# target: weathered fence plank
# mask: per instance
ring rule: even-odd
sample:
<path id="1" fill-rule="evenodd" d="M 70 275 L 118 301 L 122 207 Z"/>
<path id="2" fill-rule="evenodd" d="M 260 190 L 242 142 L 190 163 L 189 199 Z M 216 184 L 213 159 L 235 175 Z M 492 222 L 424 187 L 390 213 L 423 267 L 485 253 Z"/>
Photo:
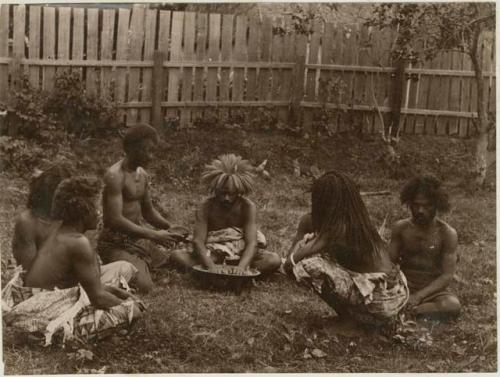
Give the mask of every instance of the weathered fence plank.
<path id="1" fill-rule="evenodd" d="M 71 8 L 67 7 L 59 7 L 58 10 L 58 30 L 57 53 L 57 59 L 70 59 L 70 47 L 71 25 Z M 70 68 L 58 68 L 56 72 L 59 73 L 68 72 Z"/>
<path id="2" fill-rule="evenodd" d="M 143 60 L 148 61 L 152 61 L 155 49 L 156 23 L 157 17 L 157 10 L 148 9 L 146 12 L 145 23 L 145 31 L 144 54 Z M 151 101 L 152 89 L 152 68 L 147 67 L 142 70 L 142 82 L 140 92 L 140 100 L 146 102 Z M 142 123 L 150 123 L 151 112 L 150 109 L 142 109 L 139 113 L 139 117 L 138 121 Z"/>
<path id="3" fill-rule="evenodd" d="M 196 61 L 204 61 L 206 52 L 207 34 L 208 27 L 207 26 L 208 19 L 207 14 L 201 13 L 203 14 L 197 14 L 196 25 Z M 205 68 L 195 68 L 194 77 L 193 100 L 196 101 L 200 101 L 204 100 L 204 86 Z M 196 109 L 192 111 L 193 123 L 198 122 L 203 118 L 203 109 Z"/>
<path id="4" fill-rule="evenodd" d="M 173 12 L 172 21 L 170 52 L 170 61 L 178 61 L 182 59 L 182 49 L 181 51 L 184 12 Z M 168 84 L 167 101 L 179 101 L 179 88 L 181 73 L 179 68 L 170 68 L 168 71 Z M 171 120 L 178 118 L 178 109 L 167 108 L 166 117 Z"/>
<path id="5" fill-rule="evenodd" d="M 124 60 L 127 58 L 128 42 L 128 37 L 130 14 L 130 9 L 119 9 L 118 15 L 118 19 L 116 49 L 116 60 Z M 115 100 L 119 103 L 125 102 L 127 73 L 127 68 L 117 68 L 115 72 Z"/>
<path id="6" fill-rule="evenodd" d="M 36 59 L 40 58 L 40 47 L 41 25 L 41 7 L 39 6 L 31 5 L 29 8 L 29 30 L 28 57 L 31 59 Z M 40 67 L 29 67 L 29 79 L 30 85 L 34 88 L 39 88 L 40 84 Z"/>
<path id="7" fill-rule="evenodd" d="M 232 58 L 232 47 L 234 32 L 234 16 L 232 15 L 226 14 L 222 16 L 221 55 L 221 61 L 230 61 Z M 221 68 L 220 75 L 220 101 L 229 101 L 231 97 L 231 84 L 230 79 L 231 68 Z M 223 120 L 227 119 L 229 115 L 228 109 L 221 109 L 220 115 Z"/>
<path id="8" fill-rule="evenodd" d="M 115 10 L 111 9 L 103 10 L 102 19 L 101 42 L 101 51 L 100 56 L 101 60 L 112 60 L 113 56 L 113 47 L 115 23 Z M 112 79 L 112 72 L 111 68 L 103 67 L 101 70 L 101 95 L 105 98 L 110 98 L 114 90 Z"/>
<path id="9" fill-rule="evenodd" d="M 0 57 L 8 57 L 9 55 L 9 14 L 9 5 L 5 4 L 1 4 L 0 7 Z M 8 83 L 8 65 L 0 65 L 0 100 L 6 100 L 9 90 Z"/>
<path id="10" fill-rule="evenodd" d="M 99 32 L 98 23 L 98 18 L 99 14 L 97 9 L 87 9 L 87 33 L 86 54 L 86 58 L 89 59 L 97 60 L 98 56 L 98 30 Z M 86 73 L 86 86 L 87 92 L 91 95 L 99 95 L 98 90 L 98 72 L 96 68 L 88 67 Z"/>
<path id="11" fill-rule="evenodd" d="M 246 16 L 237 16 L 236 23 L 236 30 L 233 57 L 237 61 L 242 61 L 246 59 L 246 38 L 248 22 Z M 244 73 L 244 68 L 235 68 L 233 71 L 233 92 L 232 101 L 240 101 L 243 99 L 244 79 L 245 71 Z"/>
<path id="12" fill-rule="evenodd" d="M 44 7 L 43 10 L 43 59 L 55 59 L 55 8 L 49 7 Z M 54 83 L 55 68 L 48 66 L 43 68 L 43 76 L 42 87 L 44 90 L 51 91 L 53 87 Z"/>
<path id="13" fill-rule="evenodd" d="M 80 8 L 73 8 L 73 22 L 72 43 L 71 60 L 82 60 L 84 55 L 84 9 Z M 79 72 L 82 78 L 82 68 L 76 68 Z"/>
<path id="14" fill-rule="evenodd" d="M 261 29 L 260 48 L 260 55 L 259 60 L 267 62 L 271 60 L 272 36 L 272 20 L 269 16 L 264 16 L 262 25 Z M 260 101 L 264 101 L 269 100 L 270 88 L 270 70 L 264 67 L 259 69 L 258 76 L 258 97 Z"/>
<path id="15" fill-rule="evenodd" d="M 145 9 L 143 5 L 135 5 L 132 11 L 130 26 L 130 40 L 128 60 L 137 61 L 142 59 L 142 52 L 144 44 L 145 28 Z M 127 101 L 131 102 L 139 100 L 139 94 L 140 90 L 139 89 L 141 68 L 129 68 L 129 77 Z M 138 120 L 138 114 L 137 109 L 130 109 L 127 113 L 127 124 L 136 124 Z"/>
<path id="16" fill-rule="evenodd" d="M 261 22 L 260 21 L 259 16 L 255 15 L 249 19 L 248 28 L 248 62 L 254 62 L 259 61 L 259 51 Z M 246 77 L 246 94 L 245 99 L 248 100 L 253 101 L 258 99 L 258 95 L 257 91 L 258 87 L 257 76 L 257 68 L 247 68 Z"/>
<path id="17" fill-rule="evenodd" d="M 195 57 L 195 40 L 196 14 L 192 12 L 185 12 L 184 23 L 184 37 L 183 60 L 192 61 Z M 183 70 L 182 88 L 181 101 L 192 101 L 193 87 L 193 68 L 189 67 L 184 67 Z M 181 109 L 180 116 L 180 127 L 188 127 L 191 123 L 191 109 Z"/>

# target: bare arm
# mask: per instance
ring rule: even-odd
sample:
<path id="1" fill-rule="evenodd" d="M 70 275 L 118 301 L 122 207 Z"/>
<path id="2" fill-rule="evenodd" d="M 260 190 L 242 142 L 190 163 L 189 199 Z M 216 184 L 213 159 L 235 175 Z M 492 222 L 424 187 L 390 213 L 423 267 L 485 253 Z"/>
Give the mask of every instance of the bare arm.
<path id="1" fill-rule="evenodd" d="M 451 282 L 456 269 L 457 259 L 457 255 L 456 251 L 458 243 L 457 235 L 455 229 L 446 229 L 443 244 L 442 274 L 425 287 L 413 294 L 418 299 L 415 301 L 419 302 L 426 297 L 440 291 L 444 290 Z"/>
<path id="2" fill-rule="evenodd" d="M 208 230 L 208 212 L 207 203 L 205 202 L 196 212 L 196 219 L 193 238 L 193 247 L 194 251 L 199 257 L 203 265 L 209 269 L 215 267 L 215 265 L 211 258 L 208 255 L 208 251 L 206 248 L 205 243 L 207 238 Z"/>
<path id="3" fill-rule="evenodd" d="M 31 224 L 21 216 L 17 220 L 15 224 L 12 245 L 12 253 L 18 265 L 22 265 L 25 271 L 29 270 L 37 254 L 37 249 Z"/>
<path id="4" fill-rule="evenodd" d="M 94 251 L 93 251 L 87 238 L 80 236 L 71 247 L 71 260 L 76 279 L 80 283 L 87 294 L 92 305 L 99 309 L 106 309 L 120 304 L 122 300 L 107 290 L 105 286 L 101 283 L 100 278 L 99 268 Z"/>
<path id="5" fill-rule="evenodd" d="M 158 228 L 163 229 L 167 229 L 171 228 L 172 224 L 165 219 L 153 206 L 149 190 L 149 184 L 146 179 L 146 186 L 145 191 L 141 205 L 142 213 L 144 219 L 150 224 Z"/>
<path id="6" fill-rule="evenodd" d="M 297 243 L 304 238 L 305 235 L 313 232 L 312 228 L 311 219 L 311 214 L 309 213 L 301 217 L 296 234 L 293 240 L 290 248 L 287 254 L 288 255 L 293 251 Z"/>
<path id="7" fill-rule="evenodd" d="M 141 238 L 156 240 L 158 239 L 158 235 L 156 231 L 145 227 L 141 227 L 122 215 L 123 205 L 122 186 L 120 176 L 116 173 L 108 172 L 104 178 L 105 185 L 104 189 L 103 212 L 105 225 L 113 229 Z"/>
<path id="8" fill-rule="evenodd" d="M 240 261 L 238 266 L 244 269 L 249 266 L 255 254 L 257 246 L 257 236 L 256 213 L 256 208 L 254 203 L 247 201 L 244 211 L 245 220 L 245 224 L 243 228 L 245 245 L 245 248 L 242 253 Z"/>
<path id="9" fill-rule="evenodd" d="M 394 264 L 399 264 L 400 260 L 402 244 L 401 235 L 403 225 L 402 221 L 398 221 L 393 227 L 391 233 L 391 238 L 388 249 L 389 256 L 391 260 Z"/>

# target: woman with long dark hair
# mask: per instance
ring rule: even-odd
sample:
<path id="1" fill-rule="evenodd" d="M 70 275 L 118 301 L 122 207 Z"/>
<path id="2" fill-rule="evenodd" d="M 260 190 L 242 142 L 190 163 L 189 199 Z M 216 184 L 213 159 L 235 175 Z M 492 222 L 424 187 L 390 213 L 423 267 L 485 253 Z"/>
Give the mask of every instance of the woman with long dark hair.
<path id="1" fill-rule="evenodd" d="M 346 175 L 337 171 L 330 171 L 315 181 L 312 187 L 312 204 L 311 217 L 313 233 L 307 235 L 293 247 L 286 261 L 285 269 L 293 272 L 297 281 L 312 287 L 339 315 L 348 315 L 361 322 L 382 324 L 392 322 L 408 300 L 408 290 L 405 277 L 390 261 L 387 244 L 381 237 L 372 223 L 355 183 Z"/>

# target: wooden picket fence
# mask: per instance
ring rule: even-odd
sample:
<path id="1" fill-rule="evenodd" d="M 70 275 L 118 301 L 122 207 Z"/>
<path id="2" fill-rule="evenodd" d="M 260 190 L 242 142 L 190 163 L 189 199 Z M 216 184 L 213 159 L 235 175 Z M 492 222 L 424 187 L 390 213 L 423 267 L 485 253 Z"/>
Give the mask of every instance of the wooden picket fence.
<path id="1" fill-rule="evenodd" d="M 382 127 L 377 108 L 384 113 L 390 112 L 388 105 L 393 86 L 394 70 L 390 63 L 389 48 L 392 41 L 391 32 L 375 30 L 359 24 L 338 24 L 315 22 L 309 35 L 295 33 L 290 18 L 254 17 L 186 12 L 175 12 L 151 9 L 144 5 L 118 9 L 103 9 L 30 5 L 0 5 L 0 102 L 8 97 L 16 67 L 23 67 L 34 87 L 51 91 L 57 73 L 72 68 L 81 71 L 88 93 L 108 97 L 118 102 L 126 111 L 126 124 L 142 122 L 162 123 L 166 119 L 179 119 L 181 126 L 188 126 L 210 113 L 225 116 L 235 109 L 260 108 L 272 109 L 283 123 L 289 121 L 290 109 L 300 109 L 302 126 L 307 129 L 314 127 L 324 110 L 330 110 L 327 125 L 332 132 L 345 131 L 354 125 L 364 132 L 378 132 Z M 475 132 L 476 90 L 470 59 L 463 54 L 451 52 L 443 54 L 422 66 L 408 68 L 403 90 L 402 129 L 405 133 L 468 136 Z M 485 88 L 489 111 L 495 112 L 495 59 L 494 42 L 483 44 L 484 68 L 488 83 Z"/>

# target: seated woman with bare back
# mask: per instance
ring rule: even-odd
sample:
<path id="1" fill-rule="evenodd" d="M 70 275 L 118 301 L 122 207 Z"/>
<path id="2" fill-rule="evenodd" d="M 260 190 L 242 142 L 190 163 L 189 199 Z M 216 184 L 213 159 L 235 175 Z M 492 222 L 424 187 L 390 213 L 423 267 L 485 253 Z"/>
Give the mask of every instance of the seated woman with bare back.
<path id="1" fill-rule="evenodd" d="M 193 250 L 177 250 L 172 253 L 172 261 L 184 268 L 189 268 L 196 264 L 201 264 L 208 269 L 213 269 L 216 265 L 221 263 L 236 264 L 240 269 L 254 268 L 264 273 L 276 272 L 282 261 L 276 253 L 263 250 L 266 246 L 266 240 L 262 233 L 257 230 L 255 204 L 245 196 L 253 189 L 253 166 L 246 160 L 232 154 L 220 156 L 209 165 L 201 177 L 209 186 L 213 196 L 205 200 L 197 211 L 193 240 Z"/>
<path id="2" fill-rule="evenodd" d="M 60 182 L 74 174 L 72 167 L 67 163 L 54 164 L 33 178 L 30 184 L 30 188 L 27 203 L 27 209 L 18 215 L 15 221 L 14 232 L 12 243 L 12 252 L 17 264 L 22 266 L 25 271 L 29 270 L 34 259 L 38 251 L 49 236 L 61 223 L 51 218 L 51 206 L 54 193 Z"/>
<path id="3" fill-rule="evenodd" d="M 128 288 L 127 283 L 138 270 L 128 262 L 118 262 L 100 266 L 97 255 L 84 234 L 87 230 L 96 229 L 98 216 L 96 208 L 96 201 L 100 188 L 96 180 L 79 177 L 63 180 L 55 194 L 52 211 L 53 218 L 61 221 L 60 227 L 50 235 L 36 256 L 29 271 L 25 274 L 19 271 L 2 291 L 2 306 L 6 323 L 14 327 L 30 332 L 45 332 L 47 342 L 50 343 L 53 335 L 61 328 L 64 333 L 64 338 L 70 337 L 86 338 L 98 335 L 105 330 L 109 331 L 118 325 L 128 325 L 132 319 L 140 316 L 143 309 L 142 305 L 134 296 L 118 286 L 122 285 Z"/>
<path id="4" fill-rule="evenodd" d="M 109 168 L 104 177 L 103 208 L 103 228 L 98 237 L 97 250 L 104 263 L 108 263 L 121 260 L 130 262 L 138 269 L 138 273 L 132 284 L 145 293 L 151 290 L 154 284 L 151 275 L 151 269 L 162 267 L 168 260 L 168 254 L 160 246 L 184 239 L 188 232 L 186 228 L 174 226 L 161 215 L 154 207 L 151 200 L 149 178 L 144 168 L 153 161 L 153 153 L 158 141 L 157 131 L 149 125 L 142 124 L 131 127 L 127 130 L 123 142 L 125 157 Z"/>
<path id="5" fill-rule="evenodd" d="M 342 172 L 330 171 L 315 181 L 312 187 L 312 199 L 311 222 L 313 233 L 305 235 L 302 240 L 296 242 L 288 256 L 284 266 L 285 271 L 293 274 L 298 282 L 312 288 L 341 316 L 348 316 L 362 323 L 373 325 L 384 325 L 392 323 L 408 300 L 409 293 L 405 278 L 399 269 L 391 263 L 388 251 L 388 245 L 384 242 L 371 222 L 368 213 L 354 182 Z M 302 224 L 307 229 L 307 217 Z"/>

